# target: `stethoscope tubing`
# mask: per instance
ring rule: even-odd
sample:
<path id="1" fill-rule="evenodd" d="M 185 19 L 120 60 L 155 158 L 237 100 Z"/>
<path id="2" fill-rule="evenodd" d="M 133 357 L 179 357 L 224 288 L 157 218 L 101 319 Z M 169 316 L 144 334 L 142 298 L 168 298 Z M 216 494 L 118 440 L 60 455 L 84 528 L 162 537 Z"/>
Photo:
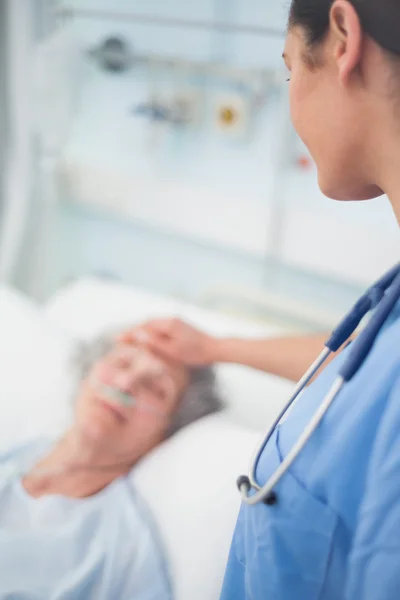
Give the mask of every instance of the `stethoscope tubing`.
<path id="1" fill-rule="evenodd" d="M 400 299 L 400 265 L 396 265 L 370 288 L 357 302 L 349 313 L 343 318 L 326 343 L 326 347 L 307 371 L 297 385 L 295 390 L 287 403 L 265 435 L 251 462 L 249 476 L 243 476 L 238 479 L 237 484 L 244 503 L 251 506 L 261 503 L 269 504 L 276 486 L 298 457 L 322 421 L 330 407 L 342 389 L 357 373 L 367 358 L 384 324 Z M 268 443 L 271 439 L 285 415 L 317 372 L 324 364 L 332 352 L 338 350 L 352 335 L 366 314 L 376 308 L 368 324 L 356 340 L 347 360 L 342 366 L 336 379 L 308 424 L 285 458 L 264 485 L 260 486 L 257 481 L 256 472 L 262 455 Z"/>

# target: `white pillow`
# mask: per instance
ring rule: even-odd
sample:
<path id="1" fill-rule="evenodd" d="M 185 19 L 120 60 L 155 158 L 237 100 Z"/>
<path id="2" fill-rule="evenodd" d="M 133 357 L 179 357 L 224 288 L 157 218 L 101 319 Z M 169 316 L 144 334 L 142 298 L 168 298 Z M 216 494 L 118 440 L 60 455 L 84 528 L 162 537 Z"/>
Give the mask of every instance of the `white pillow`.
<path id="1" fill-rule="evenodd" d="M 67 333 L 83 340 L 88 340 L 100 334 L 106 329 L 111 329 L 144 321 L 155 316 L 176 315 L 178 303 L 171 299 L 127 287 L 117 283 L 88 278 L 79 281 L 61 290 L 51 297 L 44 309 L 46 317 L 58 327 L 63 328 Z"/>
<path id="2" fill-rule="evenodd" d="M 55 433 L 64 428 L 69 417 L 70 398 L 72 393 L 72 385 L 71 378 L 68 374 L 68 365 L 73 342 L 66 336 L 62 335 L 50 326 L 43 317 L 39 308 L 29 300 L 17 292 L 5 287 L 0 287 L 0 451 L 35 436 Z"/>
<path id="3" fill-rule="evenodd" d="M 236 485 L 236 477 L 247 472 L 250 459 L 259 440 L 260 435 L 230 423 L 223 414 L 208 417 L 183 430 L 157 449 L 136 467 L 131 476 L 134 485 L 151 510 L 167 554 L 175 591 L 175 600 L 218 600 L 233 532 L 240 504 L 240 497 Z"/>
<path id="4" fill-rule="evenodd" d="M 242 366 L 230 364 L 226 365 L 219 365 L 216 369 L 222 396 L 228 399 L 227 406 L 227 412 L 233 421 L 253 430 L 263 432 L 270 426 L 292 394 L 294 389 L 294 384 L 286 380 Z"/>
<path id="5" fill-rule="evenodd" d="M 50 321 L 81 339 L 89 339 L 97 335 L 105 329 L 140 322 L 147 319 L 162 316 L 178 316 L 215 335 L 240 336 L 244 337 L 283 334 L 280 329 L 237 320 L 225 315 L 201 309 L 189 304 L 121 284 L 88 278 L 81 280 L 58 292 L 48 303 L 44 311 Z M 252 369 L 235 365 L 219 365 L 217 369 L 218 376 L 231 418 L 240 424 L 258 431 L 264 431 L 290 395 L 294 386 L 285 380 L 258 372 Z"/>
<path id="6" fill-rule="evenodd" d="M 45 307 L 46 317 L 64 327 L 68 332 L 82 338 L 89 338 L 96 334 L 104 327 L 132 324 L 156 317 L 180 317 L 215 335 L 232 335 L 246 337 L 276 335 L 283 334 L 285 330 L 281 327 L 255 323 L 198 307 L 171 297 L 165 296 L 119 283 L 88 277 L 80 280 L 60 290 L 50 299 Z"/>

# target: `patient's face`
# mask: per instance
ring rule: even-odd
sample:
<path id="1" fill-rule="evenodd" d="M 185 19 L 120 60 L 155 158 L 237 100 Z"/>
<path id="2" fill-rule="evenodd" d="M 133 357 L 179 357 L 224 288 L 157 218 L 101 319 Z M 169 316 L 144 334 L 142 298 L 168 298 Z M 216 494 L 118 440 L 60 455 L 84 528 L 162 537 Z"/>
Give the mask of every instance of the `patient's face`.
<path id="1" fill-rule="evenodd" d="M 144 347 L 118 344 L 112 351 L 96 364 L 89 376 L 84 382 L 77 403 L 76 427 L 81 440 L 98 454 L 102 464 L 109 464 L 133 461 L 150 450 L 162 440 L 178 407 L 181 396 L 188 383 L 188 371 L 184 366 L 170 363 L 160 358 Z M 122 392 L 126 395 L 118 399 L 118 391 Z"/>

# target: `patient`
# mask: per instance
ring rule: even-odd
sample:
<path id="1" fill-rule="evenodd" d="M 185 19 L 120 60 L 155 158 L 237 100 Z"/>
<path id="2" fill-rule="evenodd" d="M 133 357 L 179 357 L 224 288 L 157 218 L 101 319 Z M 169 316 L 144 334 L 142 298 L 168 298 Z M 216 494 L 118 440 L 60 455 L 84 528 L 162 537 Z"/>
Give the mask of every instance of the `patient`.
<path id="1" fill-rule="evenodd" d="M 220 409 L 222 405 L 216 392 L 213 372 L 207 368 L 189 369 L 183 365 L 162 359 L 139 345 L 129 346 L 116 342 L 114 335 L 107 335 L 83 348 L 78 361 L 80 384 L 76 399 L 74 423 L 63 438 L 54 443 L 36 442 L 18 450 L 12 450 L 0 465 L 0 598 L 55 600 L 165 600 L 172 597 L 161 549 L 127 475 L 137 462 L 176 430 L 197 419 Z"/>

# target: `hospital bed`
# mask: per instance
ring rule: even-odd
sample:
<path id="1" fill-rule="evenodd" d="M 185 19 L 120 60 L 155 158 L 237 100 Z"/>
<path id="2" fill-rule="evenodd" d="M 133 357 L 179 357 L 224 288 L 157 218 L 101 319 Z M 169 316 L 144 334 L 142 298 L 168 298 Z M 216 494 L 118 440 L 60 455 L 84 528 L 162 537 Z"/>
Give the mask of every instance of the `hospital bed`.
<path id="1" fill-rule="evenodd" d="M 240 500 L 235 484 L 236 477 L 246 470 L 254 448 L 264 429 L 269 425 L 293 387 L 289 383 L 242 367 L 229 365 L 217 367 L 218 380 L 226 403 L 225 412 L 204 419 L 182 431 L 155 451 L 135 468 L 131 476 L 135 486 L 148 507 L 163 544 L 174 584 L 176 600 L 218 600 L 225 564 Z M 60 290 L 43 306 L 36 305 L 16 291 L 6 287 L 0 287 L 0 452 L 13 443 L 18 443 L 39 435 L 54 435 L 64 430 L 71 416 L 71 398 L 74 392 L 74 383 L 70 367 L 70 359 L 78 340 L 89 340 L 104 329 L 136 323 L 152 317 L 178 316 L 212 333 L 220 335 L 253 336 L 275 335 L 283 332 L 278 327 L 256 324 L 200 309 L 170 298 L 165 298 L 119 284 L 95 279 L 83 279 Z"/>

